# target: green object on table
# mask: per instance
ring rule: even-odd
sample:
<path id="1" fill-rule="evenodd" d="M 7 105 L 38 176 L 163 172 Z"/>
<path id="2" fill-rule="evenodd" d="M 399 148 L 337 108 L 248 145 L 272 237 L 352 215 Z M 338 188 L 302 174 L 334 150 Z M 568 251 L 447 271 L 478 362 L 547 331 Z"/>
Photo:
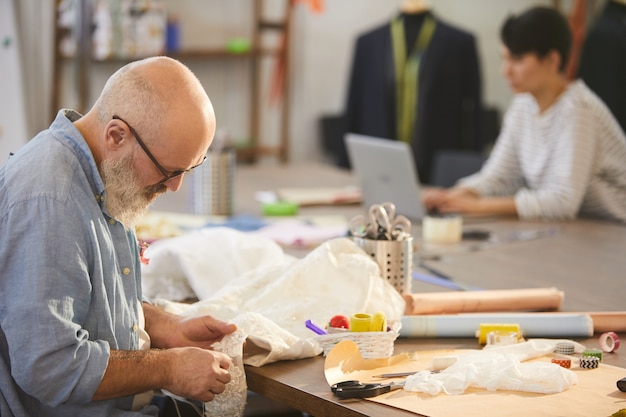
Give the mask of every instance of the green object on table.
<path id="1" fill-rule="evenodd" d="M 582 354 L 583 357 L 588 356 L 593 356 L 598 357 L 599 361 L 603 361 L 602 360 L 603 353 L 602 350 L 595 348 L 587 348 L 589 349 L 585 349 Z"/>
<path id="2" fill-rule="evenodd" d="M 263 214 L 267 216 L 292 216 L 297 214 L 298 210 L 298 204 L 296 203 L 285 201 L 276 201 L 278 202 L 263 203 Z"/>

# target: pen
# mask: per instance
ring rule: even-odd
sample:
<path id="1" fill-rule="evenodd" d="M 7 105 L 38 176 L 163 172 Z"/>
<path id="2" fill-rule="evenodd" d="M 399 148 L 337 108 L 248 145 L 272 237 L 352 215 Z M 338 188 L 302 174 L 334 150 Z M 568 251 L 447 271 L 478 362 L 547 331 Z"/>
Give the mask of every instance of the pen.
<path id="1" fill-rule="evenodd" d="M 372 376 L 375 378 L 392 378 L 409 376 L 414 374 L 418 372 L 419 371 L 410 371 L 412 372 L 407 372 L 389 373 Z"/>
<path id="2" fill-rule="evenodd" d="M 429 266 L 422 262 L 419 262 L 418 266 L 433 274 L 439 277 L 450 281 L 454 281 L 451 277 L 445 274 L 444 274 L 437 270 Z"/>
<path id="3" fill-rule="evenodd" d="M 438 281 L 434 284 L 454 289 L 463 291 L 474 290 L 478 290 L 478 288 L 471 288 L 467 286 L 460 283 L 456 282 L 449 276 L 429 266 L 422 262 L 418 262 L 418 266 L 434 275 L 438 280 L 431 279 L 431 281 Z M 413 277 L 419 279 L 425 276 L 416 272 L 413 272 Z"/>

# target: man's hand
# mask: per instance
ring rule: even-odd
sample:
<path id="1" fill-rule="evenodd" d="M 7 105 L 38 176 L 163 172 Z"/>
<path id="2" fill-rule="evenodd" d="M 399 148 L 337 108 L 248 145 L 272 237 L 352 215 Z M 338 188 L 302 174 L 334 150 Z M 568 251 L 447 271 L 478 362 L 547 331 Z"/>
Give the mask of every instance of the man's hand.
<path id="1" fill-rule="evenodd" d="M 187 348 L 161 349 L 154 349 L 135 351 L 128 351 L 112 350 L 108 365 L 102 380 L 92 399 L 97 400 L 104 400 L 141 393 L 149 390 L 160 389 L 165 389 L 174 394 L 187 398 L 202 401 L 212 401 L 215 395 L 224 391 L 226 385 L 231 379 L 229 369 L 232 365 L 230 358 L 223 353 L 194 347 Z"/>
<path id="2" fill-rule="evenodd" d="M 196 317 L 184 318 L 168 313 L 161 309 L 147 303 L 143 303 L 144 313 L 146 320 L 146 330 L 150 336 L 152 346 L 162 348 L 189 347 L 198 347 L 206 349 L 210 349 L 212 344 L 222 339 L 225 335 L 233 333 L 236 329 L 235 325 L 224 322 L 208 315 Z"/>
<path id="3" fill-rule="evenodd" d="M 226 334 L 232 334 L 237 328 L 234 324 L 224 322 L 207 315 L 203 316 L 193 317 L 183 319 L 178 322 L 175 334 L 178 340 L 172 339 L 171 343 L 178 346 L 194 346 L 209 349 L 213 343 L 220 341 Z"/>
<path id="4" fill-rule="evenodd" d="M 173 394 L 186 398 L 204 402 L 213 400 L 216 394 L 222 393 L 225 389 L 225 385 L 232 379 L 228 370 L 232 364 L 230 358 L 223 353 L 191 347 L 185 348 L 171 349 L 167 352 L 171 355 L 170 368 L 170 381 L 162 387 Z"/>

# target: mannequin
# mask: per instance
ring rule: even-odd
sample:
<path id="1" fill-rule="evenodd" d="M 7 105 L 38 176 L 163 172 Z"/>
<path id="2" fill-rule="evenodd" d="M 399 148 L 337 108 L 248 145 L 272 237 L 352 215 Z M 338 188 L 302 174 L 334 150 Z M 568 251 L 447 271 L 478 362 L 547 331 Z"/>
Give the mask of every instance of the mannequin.
<path id="1" fill-rule="evenodd" d="M 349 81 L 345 112 L 344 132 L 350 132 L 393 140 L 405 140 L 411 144 L 417 168 L 419 180 L 424 183 L 429 183 L 434 158 L 440 150 L 463 150 L 482 151 L 483 145 L 479 130 L 481 111 L 481 79 L 474 36 L 439 19 L 425 0 L 405 0 L 400 3 L 399 13 L 388 21 L 360 35 L 356 41 Z M 404 39 L 406 62 L 398 59 L 397 37 L 393 35 L 397 20 L 401 20 Z M 337 145 L 337 165 L 350 168 L 343 139 Z M 401 74 L 400 65 L 406 65 L 416 51 L 420 54 L 416 69 Z M 417 48 L 423 24 L 428 17 L 431 36 L 425 36 L 424 49 Z M 407 102 L 400 98 L 403 91 L 414 91 Z"/>
<path id="2" fill-rule="evenodd" d="M 589 29 L 584 42 L 580 61 L 578 74 L 588 86 L 592 90 L 604 101 L 618 121 L 623 131 L 626 132 L 626 79 L 624 75 L 626 71 L 626 0 L 611 0 L 606 3 L 600 16 Z"/>
<path id="3" fill-rule="evenodd" d="M 405 14 L 417 14 L 425 12 L 430 10 L 430 6 L 427 1 L 423 0 L 404 0 L 400 7 L 400 11 Z"/>

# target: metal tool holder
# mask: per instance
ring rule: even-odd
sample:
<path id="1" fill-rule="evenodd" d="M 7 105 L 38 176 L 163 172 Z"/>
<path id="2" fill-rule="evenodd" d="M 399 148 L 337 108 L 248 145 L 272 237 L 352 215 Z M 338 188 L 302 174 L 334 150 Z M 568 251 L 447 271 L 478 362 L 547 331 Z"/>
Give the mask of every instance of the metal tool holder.
<path id="1" fill-rule="evenodd" d="M 233 148 L 229 148 L 218 151 L 210 151 L 207 155 L 207 159 L 205 163 L 196 169 L 193 173 L 191 196 L 191 202 L 194 213 L 206 215 L 231 215 L 233 211 L 234 178 L 236 162 L 236 154 Z"/>
<path id="2" fill-rule="evenodd" d="M 401 240 L 377 240 L 359 237 L 352 237 L 353 241 L 367 253 L 379 265 L 382 277 L 395 287 L 399 293 L 404 294 L 411 293 L 414 240 L 412 236 Z"/>

